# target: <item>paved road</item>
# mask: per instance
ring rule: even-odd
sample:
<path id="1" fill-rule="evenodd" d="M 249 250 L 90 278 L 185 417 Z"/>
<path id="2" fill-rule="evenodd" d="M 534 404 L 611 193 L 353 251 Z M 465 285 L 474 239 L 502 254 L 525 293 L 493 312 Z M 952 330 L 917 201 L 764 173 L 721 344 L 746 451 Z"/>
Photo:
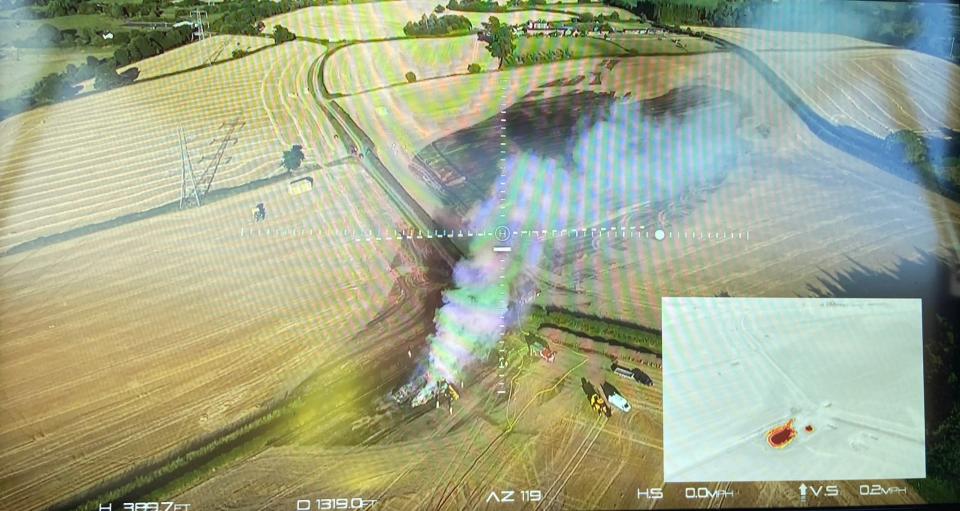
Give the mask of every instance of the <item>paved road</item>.
<path id="1" fill-rule="evenodd" d="M 319 79 L 323 71 L 322 66 L 326 59 L 318 58 L 312 65 L 309 73 L 310 79 L 310 91 L 347 150 L 351 151 L 354 147 L 358 149 L 358 161 L 370 174 L 373 179 L 382 187 L 410 224 L 425 235 L 444 230 L 408 192 L 377 156 L 375 144 L 347 113 L 332 99 L 328 95 Z M 449 238 L 440 236 L 436 238 L 448 263 L 452 265 L 466 254 Z"/>

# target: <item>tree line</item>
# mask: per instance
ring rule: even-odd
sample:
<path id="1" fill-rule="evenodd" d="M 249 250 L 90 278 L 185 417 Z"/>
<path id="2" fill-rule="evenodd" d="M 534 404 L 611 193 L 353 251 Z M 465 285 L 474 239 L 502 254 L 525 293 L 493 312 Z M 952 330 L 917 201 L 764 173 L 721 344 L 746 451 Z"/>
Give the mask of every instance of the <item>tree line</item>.
<path id="1" fill-rule="evenodd" d="M 662 353 L 662 340 L 658 332 L 622 322 L 600 318 L 555 308 L 546 308 L 539 306 L 534 306 L 530 308 L 525 329 L 536 330 L 545 327 L 554 327 L 587 337 L 598 339 L 605 339 L 658 353 Z"/>
<path id="2" fill-rule="evenodd" d="M 104 3 L 91 0 L 0 0 L 1 9 L 25 9 L 14 14 L 18 17 L 30 19 L 45 18 L 53 18 L 62 16 L 99 14 L 117 19 L 134 18 L 144 18 L 161 19 L 165 4 L 159 0 L 146 0 L 142 2 L 116 3 Z M 185 0 L 177 4 L 178 16 L 181 11 L 188 13 L 191 6 L 206 6 L 198 0 Z"/>
<path id="3" fill-rule="evenodd" d="M 908 130 L 902 130 L 888 135 L 884 140 L 884 146 L 888 154 L 902 163 L 916 169 L 920 178 L 929 188 L 945 192 L 952 197 L 960 197 L 960 132 L 944 129 L 946 137 L 927 136 Z"/>
<path id="4" fill-rule="evenodd" d="M 483 0 L 449 0 L 445 7 L 448 9 L 469 12 L 506 12 L 533 6 L 541 6 L 546 4 L 546 0 L 510 0 L 502 5 L 495 1 Z"/>
<path id="5" fill-rule="evenodd" d="M 144 31 L 136 34 L 125 44 L 116 49 L 112 57 L 116 67 L 121 67 L 136 61 L 154 56 L 169 50 L 186 44 L 191 41 L 194 28 L 190 25 L 173 28 L 165 31 L 161 30 Z"/>
<path id="6" fill-rule="evenodd" d="M 410 36 L 435 35 L 443 35 L 454 32 L 467 31 L 473 29 L 472 24 L 469 19 L 461 15 L 443 15 L 438 17 L 434 12 L 429 15 L 423 14 L 420 20 L 407 22 L 403 29 L 405 35 Z"/>
<path id="7" fill-rule="evenodd" d="M 211 23 L 211 28 L 214 32 L 244 35 L 256 35 L 262 31 L 264 26 L 261 20 L 298 9 L 308 5 L 319 5 L 319 2 L 296 2 L 289 0 L 282 0 L 278 2 L 267 0 L 241 0 L 232 2 L 212 5 L 209 9 L 211 16 L 217 13 L 223 13 L 219 18 Z"/>

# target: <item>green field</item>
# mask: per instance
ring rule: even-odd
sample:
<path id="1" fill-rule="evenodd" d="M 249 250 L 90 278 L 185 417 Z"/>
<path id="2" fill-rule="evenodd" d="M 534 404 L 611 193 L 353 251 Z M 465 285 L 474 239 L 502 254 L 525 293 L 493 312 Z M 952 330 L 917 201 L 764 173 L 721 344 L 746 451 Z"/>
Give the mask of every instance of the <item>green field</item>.
<path id="1" fill-rule="evenodd" d="M 590 37 L 546 37 L 519 37 L 516 41 L 515 54 L 525 54 L 562 49 L 570 52 L 573 58 L 582 57 L 614 55 L 625 53 L 615 45 L 601 39 Z"/>
<path id="2" fill-rule="evenodd" d="M 606 40 L 594 37 L 521 37 L 517 39 L 514 54 L 524 54 L 562 49 L 571 52 L 572 58 L 585 57 L 621 55 L 629 54 L 634 55 L 684 54 L 713 51 L 717 49 L 716 44 L 693 37 L 668 34 L 661 39 L 651 36 L 614 36 Z M 685 48 L 677 47 L 671 40 L 680 38 Z"/>
<path id="3" fill-rule="evenodd" d="M 652 0 L 653 3 L 663 5 L 687 5 L 699 7 L 706 7 L 711 8 L 716 7 L 720 0 Z"/>
<path id="4" fill-rule="evenodd" d="M 10 48 L 0 49 L 0 100 L 12 98 L 31 87 L 41 78 L 51 73 L 59 73 L 65 70 L 66 66 L 71 63 L 78 65 L 84 61 L 89 54 L 101 58 L 112 56 L 114 49 L 107 47 L 77 47 L 70 48 L 33 49 L 27 48 L 19 50 L 19 62 L 17 58 L 18 49 Z"/>
<path id="5" fill-rule="evenodd" d="M 637 20 L 635 21 L 612 21 L 608 22 L 611 27 L 620 30 L 625 29 L 648 28 L 652 26 L 649 22 L 646 22 Z"/>
<path id="6" fill-rule="evenodd" d="M 611 43 L 634 55 L 649 55 L 701 53 L 705 52 L 716 51 L 717 47 L 714 43 L 694 37 L 667 34 L 661 39 L 651 36 L 616 37 L 609 39 Z M 671 41 L 679 37 L 684 47 L 682 48 L 677 46 Z"/>
<path id="7" fill-rule="evenodd" d="M 10 44 L 18 40 L 31 37 L 42 24 L 50 24 L 61 30 L 68 29 L 77 29 L 88 27 L 97 30 L 115 30 L 122 26 L 121 22 L 113 18 L 97 14 L 89 15 L 72 15 L 46 19 L 18 20 L 5 17 L 0 18 L 0 45 Z"/>

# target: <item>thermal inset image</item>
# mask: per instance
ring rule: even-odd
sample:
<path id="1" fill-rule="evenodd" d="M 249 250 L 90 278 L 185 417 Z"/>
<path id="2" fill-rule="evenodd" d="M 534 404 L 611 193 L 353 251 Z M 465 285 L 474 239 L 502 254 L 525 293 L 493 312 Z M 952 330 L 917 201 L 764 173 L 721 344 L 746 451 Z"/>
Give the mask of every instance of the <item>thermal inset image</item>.
<path id="1" fill-rule="evenodd" d="M 777 481 L 923 478 L 926 474 L 923 396 L 921 304 L 919 299 L 851 299 L 663 298 L 664 474 L 666 482 L 773 480 Z"/>

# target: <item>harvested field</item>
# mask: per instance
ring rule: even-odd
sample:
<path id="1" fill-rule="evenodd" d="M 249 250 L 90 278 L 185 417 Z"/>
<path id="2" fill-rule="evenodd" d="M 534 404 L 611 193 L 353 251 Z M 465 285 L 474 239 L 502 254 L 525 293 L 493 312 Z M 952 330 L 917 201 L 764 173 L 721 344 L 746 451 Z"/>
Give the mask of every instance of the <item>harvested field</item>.
<path id="1" fill-rule="evenodd" d="M 363 43 L 359 43 L 340 49 L 329 58 L 324 67 L 325 82 L 330 93 L 351 94 L 393 85 L 406 83 L 405 73 L 412 70 L 419 80 L 468 73 L 467 66 L 472 63 L 480 64 L 483 70 L 497 69 L 497 60 L 492 57 L 475 35 L 451 38 L 417 39 Z"/>
<path id="2" fill-rule="evenodd" d="M 0 498 L 12 509 L 40 509 L 170 452 L 260 410 L 282 396 L 319 367 L 329 371 L 367 347 L 352 337 L 397 297 L 391 295 L 395 274 L 391 269 L 400 241 L 381 241 L 374 250 L 369 243 L 333 238 L 330 233 L 401 221 L 387 198 L 359 166 L 344 165 L 310 173 L 317 187 L 307 195 L 289 196 L 284 182 L 185 211 L 160 216 L 25 253 L 0 259 L 0 309 L 3 313 L 0 329 L 0 379 L 5 390 L 0 400 L 0 445 Z M 253 225 L 249 208 L 260 201 L 268 206 L 265 222 Z M 417 263 L 408 262 L 404 273 Z"/>
<path id="3" fill-rule="evenodd" d="M 427 410 L 425 414 L 408 418 L 375 445 L 361 447 L 281 448 L 269 449 L 238 469 L 218 476 L 176 498 L 214 509 L 248 505 L 253 502 L 293 500 L 302 487 L 322 494 L 342 493 L 384 496 L 381 504 L 392 509 L 463 509 L 481 507 L 490 489 L 506 483 L 542 489 L 551 502 L 577 508 L 608 504 L 634 497 L 617 491 L 604 495 L 604 488 L 618 488 L 636 479 L 655 480 L 659 473 L 659 403 L 661 398 L 659 372 L 652 374 L 658 384 L 652 388 L 621 388 L 637 407 L 634 413 L 614 416 L 604 424 L 589 409 L 579 381 L 584 375 L 599 386 L 598 376 L 605 372 L 605 358 L 586 357 L 561 346 L 554 365 L 530 358 L 523 373 L 513 380 L 510 400 L 499 404 L 488 390 L 495 384 L 495 372 L 466 383 L 462 397 L 449 415 L 445 410 Z M 617 450 L 624 463 L 610 471 L 580 470 Z M 244 480 L 250 489 L 229 502 L 218 503 L 218 495 L 230 494 Z M 265 475 L 279 464 L 289 468 L 269 476 Z M 595 485 L 590 490 L 584 483 L 588 480 Z"/>
<path id="4" fill-rule="evenodd" d="M 415 154 L 431 143 L 445 136 L 492 118 L 501 105 L 511 105 L 532 92 L 539 98 L 547 98 L 577 90 L 614 91 L 620 96 L 629 91 L 636 97 L 650 97 L 666 93 L 672 86 L 689 82 L 698 75 L 711 71 L 715 82 L 723 64 L 731 59 L 704 61 L 692 56 L 672 59 L 657 58 L 615 59 L 614 72 L 606 68 L 609 59 L 596 58 L 564 61 L 541 65 L 512 68 L 499 72 L 448 78 L 387 89 L 337 100 L 377 144 L 379 156 L 427 209 L 447 207 L 453 204 L 438 204 L 438 198 L 447 194 L 445 181 L 429 174 L 411 175 L 407 169 Z M 599 72 L 605 77 L 601 86 L 590 86 L 592 72 Z M 636 62 L 629 70 L 636 76 L 616 71 L 626 62 Z M 377 112 L 388 112 L 387 123 Z"/>
<path id="5" fill-rule="evenodd" d="M 753 50 L 768 65 L 809 105 L 819 114 L 834 124 L 851 126 L 881 139 L 892 132 L 904 129 L 936 133 L 942 127 L 960 129 L 960 67 L 929 55 L 843 36 L 829 34 L 789 33 L 742 29 L 708 28 L 707 32 Z"/>
<path id="6" fill-rule="evenodd" d="M 272 32 L 274 26 L 280 24 L 286 27 L 298 35 L 334 41 L 353 40 L 365 40 L 404 36 L 403 27 L 407 22 L 420 19 L 421 15 L 430 13 L 440 0 L 390 0 L 390 1 L 308 7 L 266 19 L 264 32 Z"/>
<path id="7" fill-rule="evenodd" d="M 734 93 L 747 107 L 734 129 L 743 141 L 738 157 L 717 186 L 695 190 L 667 204 L 640 204 L 619 218 L 595 219 L 593 225 L 617 225 L 636 232 L 635 239 L 602 241 L 592 248 L 547 241 L 559 259 L 538 275 L 542 289 L 550 290 L 548 301 L 561 307 L 656 327 L 660 321 L 659 296 L 712 295 L 722 290 L 741 296 L 807 296 L 858 264 L 876 273 L 900 266 L 922 265 L 924 277 L 914 278 L 908 293 L 933 293 L 938 257 L 953 265 L 950 236 L 943 226 L 960 222 L 959 206 L 847 155 L 818 140 L 745 61 L 732 54 L 719 53 L 678 58 L 649 57 L 623 58 L 609 70 L 600 58 L 515 69 L 487 75 L 450 78 L 389 89 L 338 100 L 376 142 L 380 156 L 417 198 L 440 214 L 463 214 L 487 196 L 496 169 L 497 103 L 515 106 L 525 97 L 531 108 L 517 119 L 542 119 L 548 126 L 532 122 L 510 136 L 513 152 L 526 134 L 536 133 L 540 153 L 561 155 L 568 145 L 563 126 L 571 127 L 576 120 L 548 107 L 549 99 L 576 92 L 629 94 L 636 99 L 663 96 L 679 86 L 700 85 Z M 671 236 L 658 243 L 650 232 L 659 225 Z M 374 113 L 379 105 L 388 109 L 390 122 L 384 122 Z M 590 74 L 601 67 L 602 84 L 590 85 Z M 792 268 L 786 273 L 775 261 L 781 261 L 788 253 Z M 557 107 L 570 112 L 573 100 L 558 100 Z M 434 98 L 426 104 L 416 98 Z"/>
<path id="8" fill-rule="evenodd" d="M 231 59 L 233 50 L 239 49 L 250 52 L 274 44 L 271 38 L 265 37 L 234 35 L 214 35 L 200 41 L 168 51 L 162 54 L 137 62 L 119 70 L 121 72 L 130 67 L 137 67 L 140 71 L 139 79 L 154 77 L 226 60 Z"/>
<path id="9" fill-rule="evenodd" d="M 181 160 L 177 129 L 182 128 L 187 136 L 191 160 L 198 176 L 206 172 L 212 189 L 235 186 L 276 174 L 282 152 L 297 142 L 317 149 L 306 152 L 308 166 L 335 159 L 343 151 L 333 144 L 331 131 L 308 91 L 309 67 L 323 55 L 323 46 L 296 41 L 220 65 L 76 99 L 55 106 L 36 109 L 0 123 L 0 166 L 5 170 L 0 178 L 0 212 L 5 220 L 0 228 L 0 253 L 22 242 L 179 201 Z M 218 166 L 215 155 L 227 134 L 237 142 L 228 142 Z M 239 121 L 231 132 L 232 121 Z"/>
<path id="10" fill-rule="evenodd" d="M 266 31 L 271 31 L 274 25 L 281 24 L 299 35 L 336 41 L 351 40 L 368 40 L 395 37 L 404 37 L 403 27 L 407 22 L 419 20 L 423 14 L 429 15 L 438 3 L 444 3 L 437 0 L 391 0 L 391 1 L 344 5 L 337 5 L 310 7 L 270 18 L 266 20 Z M 490 16 L 497 16 L 503 23 L 518 24 L 530 19 L 560 20 L 569 19 L 570 15 L 529 10 L 498 13 L 447 11 L 443 13 L 461 15 L 469 19 L 475 28 L 480 27 L 480 23 L 488 20 Z"/>
<path id="11" fill-rule="evenodd" d="M 727 27 L 712 27 L 692 26 L 692 30 L 701 30 L 708 34 L 725 39 L 754 51 L 782 50 L 805 51 L 830 51 L 860 48 L 891 48 L 887 45 L 843 35 L 825 33 L 776 31 L 751 28 Z"/>
<path id="12" fill-rule="evenodd" d="M 618 509 L 650 506 L 636 497 L 637 485 L 655 487 L 662 481 L 661 370 L 645 366 L 655 385 L 648 388 L 610 374 L 610 359 L 597 355 L 585 355 L 565 346 L 553 345 L 558 354 L 553 364 L 531 357 L 524 361 L 522 371 L 510 380 L 510 398 L 498 403 L 488 392 L 496 383 L 496 373 L 466 383 L 462 397 L 450 412 L 431 409 L 410 415 L 373 446 L 282 446 L 268 449 L 241 466 L 224 472 L 176 498 L 213 510 L 241 509 L 267 502 L 291 502 L 316 495 L 359 495 L 380 497 L 379 505 L 399 510 L 488 508 L 489 491 L 498 488 L 539 488 L 543 493 L 544 509 Z M 589 408 L 581 377 L 598 390 L 607 381 L 629 401 L 634 409 L 626 415 L 615 410 L 610 419 L 601 419 Z M 782 503 L 796 495 L 793 484 L 738 485 L 736 505 L 751 507 Z M 673 508 L 685 506 L 682 485 L 667 485 L 662 506 Z M 884 503 L 908 503 L 911 497 L 891 496 L 883 498 Z M 856 487 L 851 483 L 843 483 L 844 495 L 855 495 Z M 717 507 L 722 499 L 714 499 L 710 507 Z"/>

